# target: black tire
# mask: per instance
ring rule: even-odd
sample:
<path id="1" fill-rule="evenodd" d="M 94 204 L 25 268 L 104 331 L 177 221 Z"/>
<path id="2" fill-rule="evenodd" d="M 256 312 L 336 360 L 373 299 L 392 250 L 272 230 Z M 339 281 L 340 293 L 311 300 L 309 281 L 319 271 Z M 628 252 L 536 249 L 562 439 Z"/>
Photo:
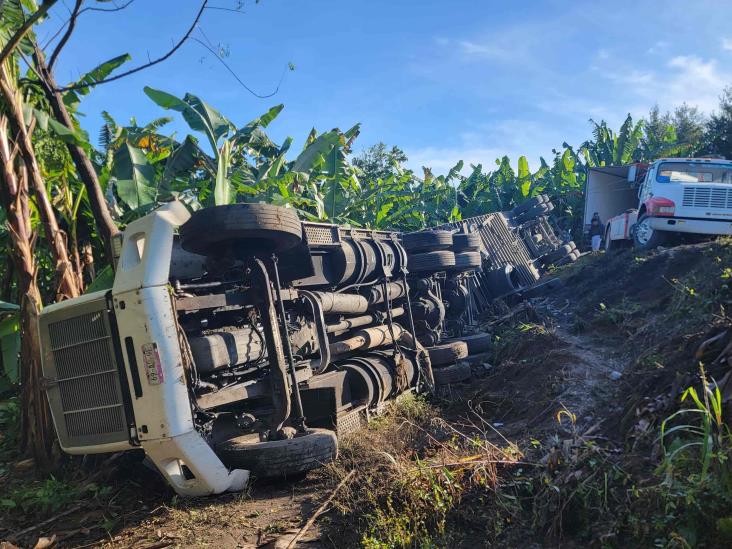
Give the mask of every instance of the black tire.
<path id="1" fill-rule="evenodd" d="M 337 438 L 335 432 L 325 429 L 308 429 L 306 433 L 290 439 L 260 442 L 258 435 L 245 435 L 231 439 L 216 445 L 215 452 L 227 467 L 249 470 L 255 476 L 259 478 L 282 477 L 292 477 L 319 467 L 336 459 L 337 455 Z"/>
<path id="2" fill-rule="evenodd" d="M 526 222 L 546 215 L 553 209 L 553 205 L 550 203 L 542 203 L 531 208 L 515 217 L 515 222 L 519 224 L 527 223 Z"/>
<path id="3" fill-rule="evenodd" d="M 480 251 L 480 247 L 481 241 L 479 233 L 475 232 L 471 233 L 458 233 L 453 235 L 453 252 L 458 253 L 472 251 Z"/>
<path id="4" fill-rule="evenodd" d="M 604 248 L 606 252 L 616 252 L 619 247 L 618 243 L 612 240 L 610 234 L 610 228 L 608 227 L 605 232 L 604 241 Z"/>
<path id="5" fill-rule="evenodd" d="M 468 355 L 470 356 L 488 351 L 492 348 L 492 335 L 488 333 L 478 333 L 472 335 L 464 336 L 449 340 L 450 341 L 460 341 L 466 343 L 468 350 Z"/>
<path id="6" fill-rule="evenodd" d="M 403 234 L 403 244 L 405 249 L 411 253 L 417 253 L 430 251 L 449 250 L 453 244 L 453 236 L 450 231 L 437 230 L 433 231 L 422 231 Z"/>
<path id="7" fill-rule="evenodd" d="M 433 367 L 454 364 L 458 360 L 468 357 L 468 346 L 465 342 L 457 340 L 448 342 L 427 348 L 430 360 Z"/>
<path id="8" fill-rule="evenodd" d="M 466 381 L 472 377 L 472 371 L 470 365 L 464 362 L 440 368 L 434 368 L 433 371 L 434 380 L 436 386 L 443 386 Z"/>
<path id="9" fill-rule="evenodd" d="M 669 234 L 663 231 L 654 230 L 649 227 L 644 227 L 651 218 L 645 214 L 638 219 L 633 231 L 633 242 L 635 248 L 644 251 L 651 250 L 659 246 L 666 244 L 669 238 Z"/>
<path id="10" fill-rule="evenodd" d="M 193 213 L 191 217 L 180 229 L 182 247 L 189 252 L 207 256 L 227 256 L 242 257 L 260 254 L 279 253 L 295 247 L 302 241 L 302 224 L 295 211 L 291 209 L 267 204 L 233 204 L 202 209 Z"/>
<path id="11" fill-rule="evenodd" d="M 487 288 L 494 297 L 500 297 L 511 294 L 521 289 L 518 274 L 512 265 L 507 264 L 500 268 L 488 271 L 484 271 L 485 279 Z"/>
<path id="12" fill-rule="evenodd" d="M 413 272 L 438 271 L 444 271 L 455 266 L 455 254 L 451 251 L 443 250 L 409 255 L 407 265 L 408 269 Z"/>
<path id="13" fill-rule="evenodd" d="M 454 272 L 463 272 L 476 270 L 481 267 L 482 263 L 480 252 L 464 252 L 455 254 L 455 266 L 447 269 Z"/>
<path id="14" fill-rule="evenodd" d="M 576 248 L 575 243 L 571 241 L 568 243 L 563 245 L 557 249 L 544 256 L 543 260 L 545 264 L 549 265 L 554 263 L 562 259 L 572 253 Z"/>
<path id="15" fill-rule="evenodd" d="M 530 198 L 513 208 L 512 213 L 514 216 L 518 216 L 521 214 L 530 210 L 536 206 L 540 205 L 548 201 L 548 197 L 545 195 L 538 195 L 538 196 Z"/>
<path id="16" fill-rule="evenodd" d="M 554 263 L 555 266 L 561 266 L 569 264 L 574 262 L 578 260 L 579 256 L 579 252 L 576 250 L 564 257 Z"/>

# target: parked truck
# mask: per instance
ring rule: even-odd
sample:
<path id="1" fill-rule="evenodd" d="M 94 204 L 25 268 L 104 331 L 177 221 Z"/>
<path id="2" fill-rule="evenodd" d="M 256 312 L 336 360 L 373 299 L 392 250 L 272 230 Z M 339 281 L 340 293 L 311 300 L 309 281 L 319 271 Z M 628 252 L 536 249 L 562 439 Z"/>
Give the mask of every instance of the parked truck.
<path id="1" fill-rule="evenodd" d="M 592 167 L 588 169 L 586 190 L 584 224 L 587 231 L 595 211 L 605 224 L 604 245 L 606 250 L 631 244 L 640 249 L 645 250 L 672 243 L 680 235 L 732 235 L 732 162 L 722 158 L 706 158 L 661 158 L 649 164 L 639 163 L 623 166 Z"/>

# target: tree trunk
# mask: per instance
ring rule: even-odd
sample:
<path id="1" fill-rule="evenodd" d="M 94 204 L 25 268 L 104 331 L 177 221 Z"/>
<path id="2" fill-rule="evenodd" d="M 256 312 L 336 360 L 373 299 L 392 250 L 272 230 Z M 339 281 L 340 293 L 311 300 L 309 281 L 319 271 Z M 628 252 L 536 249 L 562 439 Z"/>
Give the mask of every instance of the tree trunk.
<path id="1" fill-rule="evenodd" d="M 69 142 L 67 146 L 80 178 L 85 186 L 97 229 L 102 238 L 109 262 L 113 265 L 113 258 L 112 237 L 120 232 L 110 213 L 94 167 L 86 152 L 79 146 Z M 53 75 L 48 69 L 44 56 L 36 45 L 34 55 L 35 67 L 39 74 L 47 97 L 57 121 L 69 128 L 74 129 L 73 121 L 64 102 L 61 94 L 55 91 L 58 87 Z"/>
<path id="2" fill-rule="evenodd" d="M 21 409 L 21 451 L 33 457 L 38 467 L 47 468 L 51 462 L 51 449 L 54 438 L 54 430 L 41 382 L 42 373 L 40 361 L 40 342 L 38 330 L 38 318 L 41 307 L 41 299 L 36 277 L 37 270 L 33 252 L 34 236 L 32 232 L 28 193 L 28 179 L 25 167 L 16 162 L 17 150 L 8 135 L 8 119 L 4 114 L 0 119 L 0 183 L 0 200 L 6 212 L 8 230 L 12 244 L 12 251 L 17 275 L 18 295 L 20 299 L 20 314 L 21 344 L 20 357 Z"/>
<path id="3" fill-rule="evenodd" d="M 55 263 L 56 278 L 56 301 L 80 296 L 83 286 L 81 272 L 76 270 L 69 257 L 67 242 L 63 231 L 59 228 L 55 213 L 48 196 L 23 115 L 21 100 L 19 93 L 9 78 L 6 67 L 0 67 L 0 89 L 4 96 L 11 130 L 13 134 L 28 175 L 29 182 L 35 197 L 40 217 L 44 227 L 44 233 Z"/>
<path id="4" fill-rule="evenodd" d="M 21 386 L 21 425 L 22 431 L 21 452 L 33 457 L 37 467 L 47 470 L 53 462 L 52 451 L 55 433 L 42 381 L 40 337 L 38 323 L 41 307 L 41 298 L 36 279 L 25 269 L 20 274 L 18 282 L 23 289 L 20 302 L 20 327 L 21 345 L 20 350 L 21 372 L 20 380 Z"/>

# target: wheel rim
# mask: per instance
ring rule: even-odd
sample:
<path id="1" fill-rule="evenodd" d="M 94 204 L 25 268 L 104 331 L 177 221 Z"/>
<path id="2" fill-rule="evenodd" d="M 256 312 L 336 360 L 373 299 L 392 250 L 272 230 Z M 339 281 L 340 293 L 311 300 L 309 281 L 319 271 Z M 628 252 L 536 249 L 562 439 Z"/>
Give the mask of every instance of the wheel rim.
<path id="1" fill-rule="evenodd" d="M 643 245 L 647 244 L 653 235 L 653 230 L 650 226 L 649 220 L 645 219 L 639 223 L 636 227 L 635 232 L 636 238 L 639 244 Z"/>

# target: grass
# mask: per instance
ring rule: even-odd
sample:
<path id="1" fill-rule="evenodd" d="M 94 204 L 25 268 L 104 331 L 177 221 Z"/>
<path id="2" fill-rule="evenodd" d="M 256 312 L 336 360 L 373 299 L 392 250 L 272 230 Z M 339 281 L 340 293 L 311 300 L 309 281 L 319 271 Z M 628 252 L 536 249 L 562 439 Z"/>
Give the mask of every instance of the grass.
<path id="1" fill-rule="evenodd" d="M 358 472 L 353 481 L 336 499 L 337 516 L 331 519 L 330 527 L 342 534 L 347 523 L 350 539 L 340 538 L 344 546 L 360 545 L 369 548 L 454 546 L 467 534 L 454 526 L 460 523 L 463 498 L 490 495 L 498 482 L 498 467 L 516 462 L 520 455 L 513 447 L 499 447 L 488 441 L 487 433 L 477 424 L 472 429 L 458 430 L 439 416 L 439 410 L 421 398 L 410 395 L 397 401 L 385 415 L 366 430 L 344 440 L 341 447 L 341 458 L 323 471 L 328 483 L 334 485 L 350 471 L 354 469 Z"/>
<path id="2" fill-rule="evenodd" d="M 111 492 L 111 488 L 93 483 L 80 484 L 76 482 L 61 480 L 53 476 L 42 480 L 33 480 L 16 485 L 7 493 L 0 497 L 0 507 L 8 513 L 21 513 L 25 515 L 48 515 L 62 510 L 72 503 L 85 499 L 107 497 Z"/>

